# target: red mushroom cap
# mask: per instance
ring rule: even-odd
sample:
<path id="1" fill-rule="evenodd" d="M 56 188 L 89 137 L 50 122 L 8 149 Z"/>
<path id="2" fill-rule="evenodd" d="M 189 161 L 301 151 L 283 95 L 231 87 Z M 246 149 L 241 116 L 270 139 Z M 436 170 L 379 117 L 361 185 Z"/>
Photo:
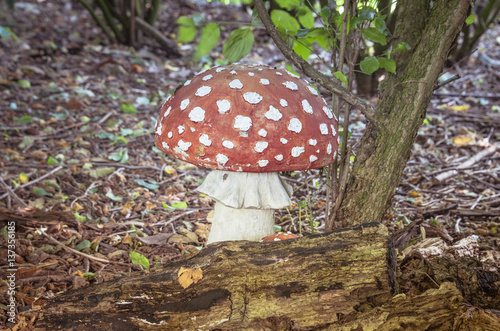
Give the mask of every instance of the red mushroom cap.
<path id="1" fill-rule="evenodd" d="M 162 151 L 190 163 L 209 168 L 222 170 L 252 172 L 271 172 L 301 170 L 323 167 L 333 162 L 339 144 L 337 119 L 317 90 L 306 81 L 285 70 L 279 70 L 260 65 L 249 65 L 234 64 L 223 67 L 215 67 L 195 75 L 166 100 L 161 109 L 155 132 L 155 144 Z"/>

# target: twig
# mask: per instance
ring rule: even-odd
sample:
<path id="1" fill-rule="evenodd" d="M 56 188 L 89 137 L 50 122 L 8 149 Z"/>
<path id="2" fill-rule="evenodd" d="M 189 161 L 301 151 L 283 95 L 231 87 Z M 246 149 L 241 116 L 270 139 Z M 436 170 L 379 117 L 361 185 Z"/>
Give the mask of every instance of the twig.
<path id="1" fill-rule="evenodd" d="M 64 249 L 72 253 L 83 256 L 87 258 L 98 262 L 105 263 L 112 263 L 109 260 L 96 257 L 95 257 L 91 255 L 80 252 L 67 246 L 51 236 L 47 234 L 43 231 L 39 230 L 40 233 L 47 238 L 53 242 L 58 244 L 59 245 Z"/>
<path id="2" fill-rule="evenodd" d="M 12 196 L 12 197 L 23 205 L 23 207 L 28 207 L 28 206 L 23 200 L 18 197 L 15 193 L 4 181 L 0 176 L 0 182 L 4 187 L 6 190 L 8 195 Z"/>
<path id="3" fill-rule="evenodd" d="M 306 75 L 312 79 L 312 80 L 332 93 L 339 94 L 345 101 L 359 109 L 374 126 L 380 127 L 380 122 L 376 120 L 375 116 L 377 112 L 376 109 L 371 106 L 370 103 L 356 95 L 340 84 L 334 81 L 329 77 L 316 70 L 313 66 L 296 54 L 285 42 L 276 28 L 269 15 L 263 3 L 263 0 L 255 0 L 254 3 L 259 16 L 267 31 L 277 46 L 286 58 L 290 61 Z"/>
<path id="4" fill-rule="evenodd" d="M 17 189 L 26 187 L 34 184 L 50 176 L 63 168 L 62 166 L 58 166 L 58 167 L 54 169 L 46 174 L 34 180 L 13 189 L 15 190 L 12 191 L 16 191 Z M 6 197 L 9 193 L 6 193 L 0 196 L 0 200 Z"/>
<path id="5" fill-rule="evenodd" d="M 440 92 L 436 92 L 432 94 L 435 96 L 451 96 L 466 97 L 483 98 L 500 99 L 500 94 L 493 94 L 473 93 L 466 93 L 450 92 L 442 93 Z"/>
<path id="6" fill-rule="evenodd" d="M 499 148 L 500 148 L 500 143 L 499 143 L 492 145 L 486 149 L 476 154 L 465 162 L 456 167 L 454 170 L 450 170 L 446 172 L 440 174 L 435 177 L 437 181 L 442 181 L 457 174 L 459 174 L 458 173 L 457 169 L 461 169 L 466 168 L 471 166 L 483 158 L 492 154 Z"/>

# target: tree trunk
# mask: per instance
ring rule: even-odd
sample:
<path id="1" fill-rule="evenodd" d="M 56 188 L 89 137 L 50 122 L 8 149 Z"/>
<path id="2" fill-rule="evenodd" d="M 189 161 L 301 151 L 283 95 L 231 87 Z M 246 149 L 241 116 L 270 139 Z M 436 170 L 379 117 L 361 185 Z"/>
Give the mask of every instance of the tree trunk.
<path id="1" fill-rule="evenodd" d="M 395 273 L 396 269 L 395 252 L 385 227 L 377 223 L 368 223 L 357 227 L 337 230 L 332 233 L 279 242 L 262 243 L 228 242 L 211 245 L 193 258 L 175 263 L 153 272 L 138 273 L 90 287 L 66 292 L 44 306 L 36 323 L 37 330 L 215 330 L 422 330 L 426 329 L 447 330 L 475 330 L 491 329 L 500 322 L 500 317 L 489 311 L 463 305 L 464 296 L 471 297 L 481 289 L 489 289 L 482 304 L 499 306 L 498 292 L 490 289 L 499 279 L 492 274 L 485 283 L 481 267 L 468 260 L 458 261 L 449 256 L 428 261 L 417 254 L 409 254 L 403 263 L 401 282 L 406 294 L 392 295 L 396 293 Z M 197 268 L 199 280 L 183 289 L 180 282 L 196 274 Z M 178 277 L 181 266 L 188 277 Z"/>
<path id="2" fill-rule="evenodd" d="M 378 104 L 376 118 L 384 125 L 378 129 L 369 124 L 361 141 L 346 190 L 347 191 L 335 220 L 345 226 L 377 220 L 382 218 L 399 183 L 404 168 L 410 156 L 414 140 L 425 116 L 427 107 L 434 90 L 434 85 L 441 72 L 451 46 L 466 19 L 470 4 L 470 0 L 436 0 L 431 8 L 428 0 L 406 0 L 398 2 L 396 29 L 393 42 L 394 47 L 403 40 L 413 46 L 411 51 L 393 54 L 398 66 L 396 75 L 389 75 L 380 86 L 381 94 Z"/>

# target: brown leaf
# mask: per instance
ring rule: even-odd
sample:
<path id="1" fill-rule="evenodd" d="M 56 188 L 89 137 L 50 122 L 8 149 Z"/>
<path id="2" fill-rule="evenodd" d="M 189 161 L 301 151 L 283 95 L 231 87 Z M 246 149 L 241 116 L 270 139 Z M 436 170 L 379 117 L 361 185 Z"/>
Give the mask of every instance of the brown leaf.
<path id="1" fill-rule="evenodd" d="M 188 287 L 192 284 L 196 284 L 197 282 L 203 278 L 203 272 L 201 268 L 193 269 L 192 269 L 181 267 L 178 273 L 178 280 L 180 284 L 183 288 L 187 288 Z"/>

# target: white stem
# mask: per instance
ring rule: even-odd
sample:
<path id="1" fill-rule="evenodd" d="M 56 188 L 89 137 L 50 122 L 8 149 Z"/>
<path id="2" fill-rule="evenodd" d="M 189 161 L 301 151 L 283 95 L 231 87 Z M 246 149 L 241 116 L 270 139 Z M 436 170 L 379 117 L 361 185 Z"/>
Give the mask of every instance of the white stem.
<path id="1" fill-rule="evenodd" d="M 274 209 L 263 209 L 247 208 L 239 209 L 226 206 L 220 202 L 216 202 L 214 209 L 214 215 L 211 230 L 208 239 L 207 244 L 223 241 L 239 240 L 260 241 L 263 237 L 271 235 L 275 233 L 274 224 Z"/>

